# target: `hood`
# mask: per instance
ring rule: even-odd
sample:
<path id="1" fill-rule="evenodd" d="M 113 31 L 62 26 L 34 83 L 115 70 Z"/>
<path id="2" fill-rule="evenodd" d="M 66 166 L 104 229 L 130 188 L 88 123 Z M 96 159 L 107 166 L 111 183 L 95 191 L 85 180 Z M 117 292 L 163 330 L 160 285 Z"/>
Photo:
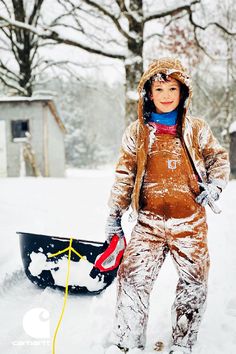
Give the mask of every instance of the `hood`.
<path id="1" fill-rule="evenodd" d="M 138 107 L 138 117 L 142 125 L 145 121 L 144 101 L 149 100 L 148 95 L 144 87 L 145 83 L 154 75 L 159 73 L 163 73 L 181 82 L 186 88 L 188 93 L 188 97 L 186 99 L 184 103 L 184 116 L 185 116 L 189 107 L 191 101 L 192 95 L 192 89 L 191 80 L 186 68 L 182 64 L 179 59 L 168 57 L 155 60 L 150 64 L 148 68 L 143 74 L 140 80 L 138 87 L 139 100 Z"/>

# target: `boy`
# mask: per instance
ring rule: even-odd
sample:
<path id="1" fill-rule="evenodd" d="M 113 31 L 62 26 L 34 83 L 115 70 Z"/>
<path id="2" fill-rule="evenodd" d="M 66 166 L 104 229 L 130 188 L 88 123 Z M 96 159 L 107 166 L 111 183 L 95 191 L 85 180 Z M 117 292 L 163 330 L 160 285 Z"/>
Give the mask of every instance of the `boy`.
<path id="1" fill-rule="evenodd" d="M 176 290 L 176 296 L 172 309 L 172 346 L 169 353 L 191 353 L 197 338 L 200 323 L 206 304 L 209 257 L 207 245 L 207 226 L 205 208 L 207 204 L 217 213 L 215 202 L 228 181 L 229 175 L 228 153 L 221 147 L 204 120 L 189 116 L 188 110 L 192 95 L 192 90 L 189 76 L 179 60 L 170 58 L 162 58 L 153 62 L 141 78 L 138 89 L 139 93 L 138 120 L 132 123 L 126 130 L 123 137 L 120 158 L 116 168 L 116 179 L 111 191 L 110 204 L 111 210 L 107 222 L 106 231 L 108 241 L 115 233 L 120 237 L 124 236 L 121 224 L 121 217 L 131 204 L 133 211 L 132 215 L 138 218 L 118 272 L 118 287 L 116 317 L 113 333 L 114 347 L 109 349 L 111 353 L 121 353 L 133 348 L 141 352 L 145 346 L 145 336 L 148 316 L 149 298 L 155 280 L 168 252 L 171 256 L 177 269 L 179 279 Z"/>

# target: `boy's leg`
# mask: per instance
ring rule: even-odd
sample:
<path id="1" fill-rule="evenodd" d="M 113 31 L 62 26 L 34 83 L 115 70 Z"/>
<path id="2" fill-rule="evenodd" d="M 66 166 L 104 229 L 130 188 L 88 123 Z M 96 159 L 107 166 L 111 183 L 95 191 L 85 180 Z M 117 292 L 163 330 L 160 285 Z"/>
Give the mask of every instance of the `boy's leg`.
<path id="1" fill-rule="evenodd" d="M 155 280 L 167 254 L 168 249 L 164 235 L 163 220 L 151 220 L 141 215 L 138 220 L 133 230 L 130 242 L 128 245 L 118 272 L 118 282 L 116 311 L 116 315 L 112 337 L 112 342 L 125 348 L 132 348 L 136 347 L 143 348 L 145 345 L 150 293 L 152 289 L 154 280 Z"/>
<path id="2" fill-rule="evenodd" d="M 173 345 L 191 350 L 197 339 L 200 323 L 205 309 L 207 293 L 207 284 L 209 265 L 209 257 L 207 243 L 207 228 L 205 212 L 202 208 L 198 213 L 189 218 L 183 219 L 172 219 L 167 223 L 169 231 L 169 245 L 170 251 L 179 275 L 179 280 L 176 291 L 176 297 L 172 307 L 172 329 Z"/>

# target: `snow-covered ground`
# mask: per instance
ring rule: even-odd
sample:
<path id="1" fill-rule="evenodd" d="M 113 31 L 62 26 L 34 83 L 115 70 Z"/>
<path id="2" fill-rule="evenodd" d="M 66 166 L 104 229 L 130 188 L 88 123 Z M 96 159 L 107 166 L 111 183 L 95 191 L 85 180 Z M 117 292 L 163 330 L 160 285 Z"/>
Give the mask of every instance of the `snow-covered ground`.
<path id="1" fill-rule="evenodd" d="M 113 180 L 112 169 L 98 171 L 78 171 L 63 179 L 29 178 L 9 178 L 0 180 L 0 216 L 1 220 L 0 277 L 0 314 L 1 318 L 0 339 L 0 352 L 8 354 L 45 354 L 52 353 L 50 342 L 59 318 L 63 300 L 63 293 L 50 289 L 40 290 L 25 277 L 22 267 L 16 231 L 22 231 L 58 235 L 93 240 L 104 241 L 104 226 L 107 213 L 107 200 Z M 205 354 L 236 354 L 236 185 L 236 181 L 232 181 L 224 192 L 219 204 L 223 211 L 218 217 L 208 210 L 209 235 L 209 246 L 211 258 L 209 285 L 208 305 L 194 353 Z M 68 302 L 62 323 L 57 336 L 56 354 L 102 354 L 109 341 L 109 335 L 113 319 L 116 294 L 116 281 L 101 294 L 96 296 L 69 296 Z M 174 266 L 168 256 L 152 292 L 147 341 L 145 353 L 154 353 L 153 346 L 156 341 L 163 341 L 167 351 L 171 333 L 170 309 L 174 296 L 177 277 Z M 124 227 L 128 239 L 133 225 L 128 222 L 125 215 Z M 36 328 L 42 337 L 37 339 Z"/>

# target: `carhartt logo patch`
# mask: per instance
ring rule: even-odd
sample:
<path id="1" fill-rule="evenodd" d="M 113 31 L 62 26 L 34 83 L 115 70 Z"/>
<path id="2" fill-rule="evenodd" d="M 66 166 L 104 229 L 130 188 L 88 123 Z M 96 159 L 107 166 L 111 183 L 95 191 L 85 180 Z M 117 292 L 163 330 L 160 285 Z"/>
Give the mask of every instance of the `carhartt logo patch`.
<path id="1" fill-rule="evenodd" d="M 175 168 L 176 170 L 177 164 L 177 160 L 169 160 L 167 161 L 168 165 L 168 169 L 174 170 Z"/>

